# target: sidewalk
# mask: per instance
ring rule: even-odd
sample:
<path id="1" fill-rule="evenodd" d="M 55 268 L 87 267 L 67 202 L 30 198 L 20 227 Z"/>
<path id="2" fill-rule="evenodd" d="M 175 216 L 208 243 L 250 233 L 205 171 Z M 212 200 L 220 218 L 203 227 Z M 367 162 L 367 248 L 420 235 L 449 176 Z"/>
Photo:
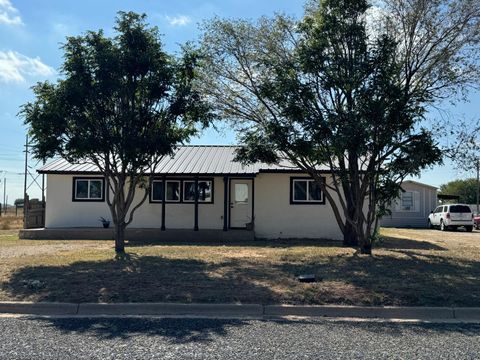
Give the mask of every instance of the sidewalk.
<path id="1" fill-rule="evenodd" d="M 294 317 L 315 317 L 369 319 L 421 321 L 474 322 L 480 323 L 480 308 L 442 307 L 371 307 L 326 305 L 322 306 L 239 304 L 191 304 L 169 303 L 112 303 L 108 304 L 100 303 L 39 303 L 17 302 L 0 302 L 0 314 L 21 314 L 26 315 L 87 317 L 106 316 L 158 316 L 181 317 L 190 316 L 194 317 L 245 318 L 260 319 Z"/>

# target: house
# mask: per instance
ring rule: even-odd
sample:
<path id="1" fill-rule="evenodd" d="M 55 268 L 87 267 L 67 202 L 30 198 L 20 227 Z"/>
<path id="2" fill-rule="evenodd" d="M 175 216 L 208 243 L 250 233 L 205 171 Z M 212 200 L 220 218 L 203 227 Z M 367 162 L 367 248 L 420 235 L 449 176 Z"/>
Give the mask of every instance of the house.
<path id="1" fill-rule="evenodd" d="M 203 238 L 228 239 L 234 236 L 271 239 L 288 238 L 343 239 L 331 208 L 319 187 L 308 175 L 286 162 L 279 165 L 256 164 L 244 166 L 234 161 L 236 146 L 180 146 L 173 157 L 165 156 L 155 171 L 148 200 L 135 212 L 133 221 L 127 230 L 127 238 L 141 232 L 152 238 L 171 239 L 181 237 L 198 240 Z M 46 175 L 46 205 L 44 237 L 57 238 L 85 237 L 94 238 L 107 236 L 99 221 L 99 217 L 110 218 L 110 212 L 106 202 L 108 192 L 105 180 L 95 166 L 90 164 L 72 164 L 63 159 L 57 159 L 39 169 L 39 173 Z M 20 236 L 30 238 L 41 238 L 42 231 L 26 230 Z M 327 182 L 332 180 L 326 167 L 320 170 Z M 140 200 L 143 190 L 138 190 L 132 207 Z M 199 198 L 195 202 L 195 184 L 198 184 Z M 68 229 L 76 230 L 68 235 Z M 95 228 L 95 232 L 87 232 Z"/>
<path id="2" fill-rule="evenodd" d="M 431 211 L 436 208 L 438 203 L 437 196 L 437 188 L 433 186 L 410 180 L 405 180 L 401 186 L 403 190 L 399 195 L 398 199 L 392 203 L 390 207 L 391 215 L 384 216 L 380 221 L 380 226 L 385 227 L 404 227 L 423 228 L 427 226 L 427 219 Z"/>

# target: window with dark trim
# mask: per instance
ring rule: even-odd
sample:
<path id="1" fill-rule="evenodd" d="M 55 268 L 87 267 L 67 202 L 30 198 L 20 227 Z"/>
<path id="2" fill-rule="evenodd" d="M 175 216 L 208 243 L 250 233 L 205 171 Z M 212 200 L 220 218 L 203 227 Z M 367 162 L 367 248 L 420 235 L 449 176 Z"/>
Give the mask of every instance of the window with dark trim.
<path id="1" fill-rule="evenodd" d="M 104 178 L 99 178 L 97 177 L 93 178 L 77 177 L 73 177 L 73 186 L 72 201 L 96 201 L 101 202 L 105 201 L 105 182 Z"/>
<path id="2" fill-rule="evenodd" d="M 163 181 L 159 180 L 154 180 L 152 181 L 151 192 L 151 196 L 150 198 L 151 202 L 162 202 L 163 200 L 164 192 Z"/>
<path id="3" fill-rule="evenodd" d="M 304 177 L 298 178 L 291 178 L 290 185 L 290 204 L 325 204 L 325 200 L 320 184 L 311 178 Z M 323 182 L 325 180 L 322 178 Z"/>
<path id="4" fill-rule="evenodd" d="M 209 180 L 198 180 L 198 202 L 209 203 L 213 203 L 213 181 Z M 183 202 L 195 202 L 195 180 L 183 180 Z"/>
<path id="5" fill-rule="evenodd" d="M 163 200 L 162 196 L 165 196 L 165 203 L 194 203 L 195 199 L 195 180 L 190 178 L 186 179 L 178 179 L 166 178 L 164 187 L 162 179 L 156 179 L 152 180 L 150 192 L 150 203 L 161 203 Z M 212 204 L 214 200 L 214 179 L 198 179 L 198 203 Z"/>
<path id="6" fill-rule="evenodd" d="M 166 202 L 180 202 L 181 200 L 181 181 L 179 180 L 166 180 L 165 196 Z"/>

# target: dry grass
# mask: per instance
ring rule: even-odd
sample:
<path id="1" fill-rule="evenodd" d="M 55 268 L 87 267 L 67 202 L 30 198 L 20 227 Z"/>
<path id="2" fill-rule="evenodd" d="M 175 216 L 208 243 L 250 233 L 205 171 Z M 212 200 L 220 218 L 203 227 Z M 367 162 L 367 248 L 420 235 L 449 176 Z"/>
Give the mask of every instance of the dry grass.
<path id="1" fill-rule="evenodd" d="M 11 214 L 7 213 L 6 216 L 4 213 L 0 218 L 0 230 L 4 230 L 19 229 L 23 227 L 23 218 L 21 214 L 18 215 L 20 216 L 15 216 L 15 214 Z"/>
<path id="2" fill-rule="evenodd" d="M 444 233 L 433 230 L 382 229 L 383 241 L 371 257 L 357 255 L 353 249 L 340 247 L 337 243 L 291 242 L 260 242 L 240 244 L 223 244 L 159 245 L 131 244 L 127 249 L 127 256 L 116 260 L 111 241 L 18 241 L 14 231 L 0 231 L 0 300 L 123 302 L 138 301 L 277 303 L 312 304 L 395 305 L 478 306 L 480 299 L 480 233 L 448 232 Z M 305 285 L 296 281 L 296 275 L 314 272 L 322 281 Z"/>

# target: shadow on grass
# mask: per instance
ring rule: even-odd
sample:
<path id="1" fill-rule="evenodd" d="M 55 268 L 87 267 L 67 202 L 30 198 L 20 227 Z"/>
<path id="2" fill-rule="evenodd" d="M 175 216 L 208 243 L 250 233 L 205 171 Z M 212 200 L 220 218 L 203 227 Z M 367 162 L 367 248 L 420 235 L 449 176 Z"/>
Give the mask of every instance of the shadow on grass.
<path id="1" fill-rule="evenodd" d="M 179 258 L 170 258 L 159 256 L 139 256 L 133 253 L 120 259 L 93 261 L 81 261 L 66 265 L 43 265 L 20 267 L 13 271 L 5 282 L 1 283 L 0 289 L 7 299 L 39 301 L 94 302 L 145 302 L 260 303 L 376 305 L 434 306 L 477 306 L 480 302 L 480 261 L 443 256 L 444 251 L 417 251 L 406 246 L 393 247 L 373 257 L 341 253 L 337 255 L 314 254 L 283 251 L 276 252 L 270 257 L 222 257 L 205 260 L 196 259 L 194 253 L 178 253 Z M 301 274 L 316 274 L 320 282 L 309 284 L 299 283 L 295 277 Z"/>
<path id="2" fill-rule="evenodd" d="M 382 236 L 382 240 L 380 244 L 376 248 L 393 249 L 398 249 L 398 250 L 402 249 L 425 250 L 429 250 L 446 251 L 447 249 L 443 247 L 428 241 L 413 240 L 401 238 Z M 373 251 L 375 251 L 375 247 Z"/>

